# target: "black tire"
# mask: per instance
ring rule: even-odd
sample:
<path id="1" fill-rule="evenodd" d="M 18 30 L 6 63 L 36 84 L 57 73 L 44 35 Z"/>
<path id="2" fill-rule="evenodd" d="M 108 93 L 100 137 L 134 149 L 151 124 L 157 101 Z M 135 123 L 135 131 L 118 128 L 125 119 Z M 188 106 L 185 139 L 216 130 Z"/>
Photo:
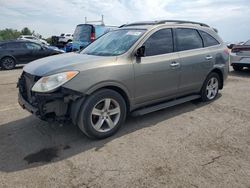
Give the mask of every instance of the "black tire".
<path id="1" fill-rule="evenodd" d="M 233 69 L 236 71 L 242 71 L 244 67 L 235 65 L 234 64 Z"/>
<path id="2" fill-rule="evenodd" d="M 11 57 L 5 57 L 1 59 L 1 68 L 5 70 L 10 70 L 15 68 L 16 64 L 15 60 Z"/>
<path id="3" fill-rule="evenodd" d="M 112 90 L 108 89 L 102 89 L 92 94 L 85 100 L 79 113 L 78 125 L 79 127 L 88 137 L 98 139 L 102 139 L 106 138 L 115 134 L 124 122 L 126 118 L 126 104 L 122 96 L 118 93 Z M 107 131 L 103 132 L 102 127 L 106 126 L 108 130 L 110 128 L 108 124 L 107 119 L 103 120 L 104 116 L 94 116 L 92 112 L 95 107 L 103 102 L 104 103 L 105 103 L 107 98 L 108 99 L 112 100 L 110 104 L 111 106 L 113 100 L 119 106 L 120 110 L 119 115 L 119 119 L 116 119 L 116 125 L 111 129 Z M 94 118 L 97 118 L 97 124 L 100 120 L 104 121 L 100 131 L 97 131 L 95 127 L 94 129 L 94 124 L 93 122 Z M 107 115 L 111 118 L 113 118 L 112 115 Z M 102 109 L 106 108 L 104 106 L 100 108 Z"/>
<path id="4" fill-rule="evenodd" d="M 218 74 L 214 72 L 213 72 L 209 74 L 203 84 L 201 91 L 201 100 L 204 102 L 211 101 L 215 99 L 217 97 L 219 89 L 221 84 L 221 80 Z M 209 97 L 209 94 L 207 88 L 209 83 L 212 79 L 213 78 L 218 81 L 218 85 L 217 89 L 214 89 L 215 94 L 214 92 L 213 95 L 214 96 Z"/>

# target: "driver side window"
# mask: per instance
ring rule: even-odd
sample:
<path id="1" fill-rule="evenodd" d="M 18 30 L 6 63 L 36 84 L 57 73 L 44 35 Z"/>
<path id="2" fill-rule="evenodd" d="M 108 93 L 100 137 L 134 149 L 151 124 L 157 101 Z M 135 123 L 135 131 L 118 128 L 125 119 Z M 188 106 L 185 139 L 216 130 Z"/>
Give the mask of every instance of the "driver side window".
<path id="1" fill-rule="evenodd" d="M 145 45 L 145 56 L 152 56 L 164 54 L 170 53 L 174 51 L 173 43 L 172 30 L 173 29 L 162 29 L 158 31 L 157 31 L 151 35 L 143 45 L 144 47 Z"/>

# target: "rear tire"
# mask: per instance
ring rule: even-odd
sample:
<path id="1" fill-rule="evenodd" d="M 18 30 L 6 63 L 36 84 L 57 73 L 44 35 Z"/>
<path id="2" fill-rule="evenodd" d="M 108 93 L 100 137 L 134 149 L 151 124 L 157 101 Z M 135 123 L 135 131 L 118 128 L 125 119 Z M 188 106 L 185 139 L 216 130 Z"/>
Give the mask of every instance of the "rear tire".
<path id="1" fill-rule="evenodd" d="M 235 65 L 234 64 L 233 69 L 236 71 L 242 71 L 244 67 L 239 66 Z"/>
<path id="2" fill-rule="evenodd" d="M 211 101 L 215 99 L 217 97 L 219 89 L 220 83 L 221 85 L 221 80 L 218 74 L 214 72 L 211 72 L 207 77 L 203 85 L 201 92 L 201 98 L 203 102 Z"/>
<path id="3" fill-rule="evenodd" d="M 87 98 L 82 107 L 79 114 L 78 125 L 81 130 L 90 138 L 101 139 L 111 136 L 116 133 L 124 122 L 126 117 L 126 104 L 122 96 L 118 93 L 112 90 L 108 89 L 102 89 L 92 94 Z"/>
<path id="4" fill-rule="evenodd" d="M 9 70 L 14 69 L 16 64 L 15 60 L 11 57 L 5 57 L 1 59 L 1 68 L 5 70 Z"/>

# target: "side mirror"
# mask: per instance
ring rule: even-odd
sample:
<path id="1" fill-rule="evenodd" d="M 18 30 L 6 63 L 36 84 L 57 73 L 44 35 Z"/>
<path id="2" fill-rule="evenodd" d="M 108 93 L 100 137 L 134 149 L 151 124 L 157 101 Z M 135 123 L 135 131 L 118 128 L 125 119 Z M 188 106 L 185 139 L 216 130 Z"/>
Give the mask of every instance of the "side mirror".
<path id="1" fill-rule="evenodd" d="M 138 48 L 135 54 L 136 57 L 144 57 L 145 53 L 145 46 L 140 46 L 142 47 Z"/>

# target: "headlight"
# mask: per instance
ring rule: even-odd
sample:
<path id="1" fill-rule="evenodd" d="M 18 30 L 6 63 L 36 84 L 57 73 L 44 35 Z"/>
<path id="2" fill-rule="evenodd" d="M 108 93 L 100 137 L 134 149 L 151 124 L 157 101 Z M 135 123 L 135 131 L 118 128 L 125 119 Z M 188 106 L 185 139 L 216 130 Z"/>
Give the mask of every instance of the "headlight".
<path id="1" fill-rule="evenodd" d="M 80 72 L 76 71 L 67 71 L 69 72 L 64 72 L 48 76 L 44 77 L 43 77 L 37 81 L 33 87 L 32 86 L 32 91 L 37 92 L 46 92 L 51 91 L 56 89 L 73 78 L 74 77 Z"/>

